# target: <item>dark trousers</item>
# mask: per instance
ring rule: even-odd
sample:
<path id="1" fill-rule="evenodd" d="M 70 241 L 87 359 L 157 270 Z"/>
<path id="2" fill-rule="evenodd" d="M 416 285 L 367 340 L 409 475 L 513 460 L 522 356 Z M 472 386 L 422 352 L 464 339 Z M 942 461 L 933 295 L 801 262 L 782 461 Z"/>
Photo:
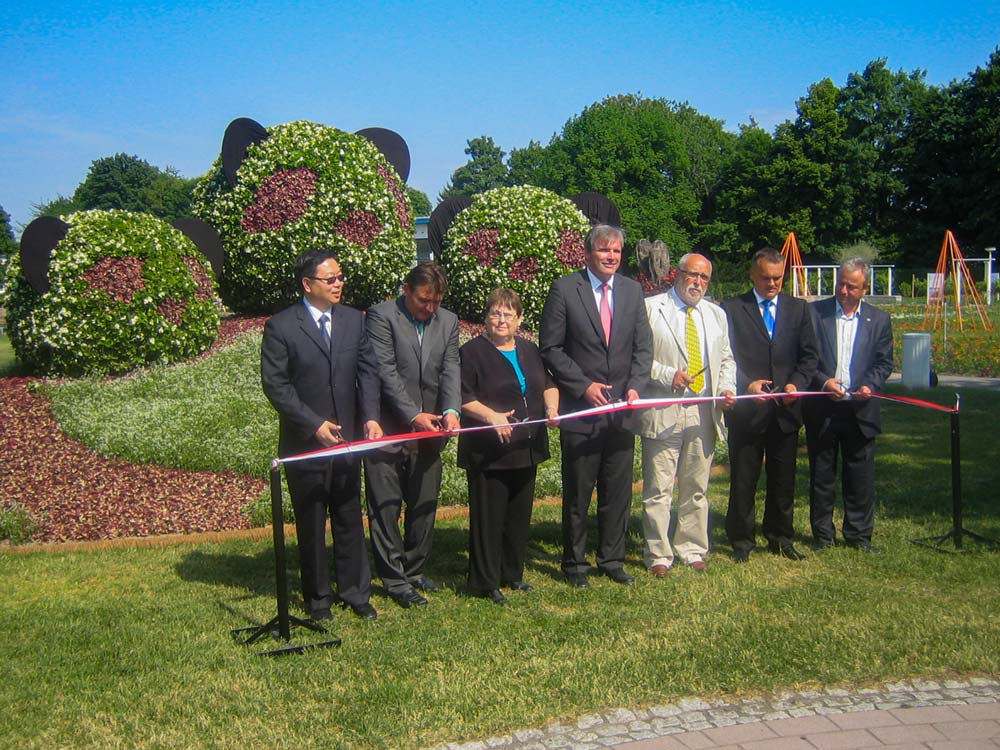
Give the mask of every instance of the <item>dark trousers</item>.
<path id="1" fill-rule="evenodd" d="M 861 432 L 849 406 L 834 404 L 832 415 L 824 430 L 818 425 L 807 424 L 807 446 L 810 463 L 810 521 L 814 539 L 820 543 L 832 543 L 835 539 L 833 512 L 836 502 L 836 479 L 838 458 L 842 461 L 841 472 L 842 493 L 844 505 L 843 537 L 846 542 L 870 542 L 874 525 L 874 438 L 867 438 Z"/>
<path id="2" fill-rule="evenodd" d="M 285 472 L 295 514 L 303 598 L 306 610 L 312 612 L 330 608 L 334 601 L 326 545 L 326 517 L 329 512 L 333 537 L 333 557 L 338 599 L 351 604 L 361 604 L 369 601 L 371 578 L 363 526 L 360 498 L 360 465 L 355 461 L 337 459 L 330 461 L 304 462 L 286 465 Z"/>
<path id="3" fill-rule="evenodd" d="M 765 432 L 759 433 L 745 431 L 738 425 L 730 425 L 729 434 L 730 467 L 731 471 L 729 502 L 726 518 L 726 532 L 733 549 L 752 549 L 755 545 L 755 496 L 762 465 L 766 472 L 766 491 L 762 530 L 764 536 L 769 542 L 784 543 L 793 541 L 793 511 L 798 431 L 783 432 L 776 419 L 771 419 Z"/>
<path id="4" fill-rule="evenodd" d="M 407 452 L 401 460 L 387 460 L 380 457 L 365 457 L 364 462 L 369 525 L 376 570 L 387 590 L 393 592 L 405 591 L 421 576 L 432 546 L 432 538 L 442 474 L 439 441 L 419 441 L 415 451 Z M 405 508 L 402 533 L 400 529 L 400 515 Z"/>
<path id="5" fill-rule="evenodd" d="M 536 466 L 522 468 L 491 471 L 467 470 L 469 492 L 470 520 L 468 589 L 474 594 L 501 588 L 501 584 L 521 581 L 523 576 L 535 488 Z"/>
<path id="6" fill-rule="evenodd" d="M 633 456 L 635 435 L 619 427 L 610 426 L 590 435 L 561 430 L 563 496 L 562 517 L 563 543 L 562 571 L 567 574 L 588 573 L 589 567 L 586 558 L 588 511 L 595 484 L 597 491 L 598 545 L 596 559 L 598 568 L 604 571 L 623 568 L 625 554 L 625 544 L 631 505 Z"/>

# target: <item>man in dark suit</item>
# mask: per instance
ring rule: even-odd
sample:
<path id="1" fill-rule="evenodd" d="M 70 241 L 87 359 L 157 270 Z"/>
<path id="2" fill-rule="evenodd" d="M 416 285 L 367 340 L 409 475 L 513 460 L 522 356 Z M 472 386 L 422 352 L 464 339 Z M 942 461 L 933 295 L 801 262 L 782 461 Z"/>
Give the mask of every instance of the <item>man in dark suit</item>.
<path id="1" fill-rule="evenodd" d="M 592 228 L 585 241 L 585 269 L 554 281 L 545 303 L 539 332 L 541 356 L 560 390 L 560 414 L 569 413 L 623 399 L 632 402 L 647 385 L 652 364 L 652 339 L 640 284 L 616 273 L 621 263 L 624 234 L 620 228 L 599 224 Z M 563 497 L 563 546 L 562 569 L 571 586 L 588 587 L 586 551 L 588 508 L 596 484 L 598 493 L 598 529 L 597 568 L 617 583 L 631 584 L 634 578 L 624 571 L 625 543 L 630 509 L 634 445 L 638 422 L 634 412 L 562 421 L 561 425 Z"/>
<path id="2" fill-rule="evenodd" d="M 835 296 L 812 304 L 819 352 L 819 364 L 813 380 L 813 389 L 831 392 L 831 399 L 813 398 L 803 405 L 810 465 L 810 521 L 816 547 L 821 550 L 835 543 L 833 518 L 838 457 L 842 460 L 842 494 L 844 503 L 843 540 L 850 546 L 869 552 L 874 524 L 874 439 L 881 430 L 879 403 L 870 394 L 880 391 L 893 368 L 893 338 L 890 315 L 862 300 L 868 289 L 870 266 L 864 259 L 856 258 L 843 262 L 838 271 Z"/>
<path id="3" fill-rule="evenodd" d="M 279 456 L 285 457 L 359 439 L 380 437 L 377 367 L 360 312 L 340 304 L 345 282 L 337 257 L 326 249 L 305 251 L 295 263 L 296 284 L 303 291 L 302 301 L 271 316 L 264 329 L 260 367 L 264 392 L 279 414 Z M 287 463 L 284 468 L 295 514 L 304 605 L 313 620 L 328 620 L 333 602 L 325 536 L 326 516 L 329 511 L 333 533 L 337 599 L 357 615 L 374 620 L 378 614 L 369 602 L 371 578 L 362 520 L 360 497 L 360 465 L 357 459 L 347 456 Z"/>
<path id="4" fill-rule="evenodd" d="M 382 302 L 368 310 L 366 327 L 376 355 L 381 381 L 381 418 L 387 434 L 421 431 L 446 432 L 458 429 L 461 404 L 461 383 L 458 348 L 458 318 L 440 306 L 448 284 L 443 270 L 435 263 L 422 263 L 411 269 L 403 283 L 402 295 L 398 299 Z M 440 453 L 445 443 L 444 437 L 414 441 L 368 453 L 364 459 L 369 523 L 376 568 L 390 597 L 403 607 L 427 605 L 427 599 L 421 594 L 440 588 L 422 572 L 432 547 L 432 537 L 442 473 Z M 405 506 L 404 529 L 400 534 L 400 515 Z"/>
<path id="5" fill-rule="evenodd" d="M 747 562 L 755 544 L 755 493 L 763 462 L 766 466 L 766 493 L 762 530 L 771 552 L 793 560 L 805 558 L 793 545 L 793 505 L 798 435 L 802 420 L 799 398 L 775 400 L 740 400 L 727 417 L 731 475 L 726 530 L 737 562 Z M 817 363 L 816 343 L 809 307 L 805 301 L 781 293 L 784 271 L 784 258 L 774 248 L 763 248 L 754 254 L 751 265 L 752 290 L 722 303 L 729 320 L 731 346 L 737 366 L 738 394 L 791 393 L 809 388 Z"/>

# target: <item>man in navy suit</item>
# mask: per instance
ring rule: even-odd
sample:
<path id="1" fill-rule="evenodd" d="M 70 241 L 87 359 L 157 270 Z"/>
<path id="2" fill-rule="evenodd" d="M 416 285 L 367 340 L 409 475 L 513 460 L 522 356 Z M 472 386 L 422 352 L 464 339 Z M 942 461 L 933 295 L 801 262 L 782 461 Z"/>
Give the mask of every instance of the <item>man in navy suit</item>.
<path id="1" fill-rule="evenodd" d="M 810 467 L 810 521 L 816 547 L 822 549 L 835 544 L 833 516 L 838 458 L 842 463 L 842 495 L 844 504 L 843 539 L 850 546 L 870 552 L 874 520 L 874 439 L 881 430 L 879 402 L 870 395 L 880 390 L 893 369 L 893 338 L 890 315 L 862 300 L 868 289 L 870 266 L 864 259 L 856 258 L 842 263 L 838 271 L 835 296 L 812 304 L 819 352 L 819 364 L 813 380 L 813 389 L 831 392 L 831 399 L 813 398 L 803 405 Z"/>
<path id="2" fill-rule="evenodd" d="M 303 253 L 295 263 L 295 280 L 303 295 L 301 301 L 273 315 L 266 324 L 262 340 L 261 370 L 263 390 L 279 415 L 279 456 L 286 457 L 361 439 L 382 437 L 379 421 L 379 383 L 374 352 L 368 340 L 361 312 L 340 304 L 346 279 L 335 255 L 330 250 L 316 249 Z M 326 516 L 329 511 L 333 534 L 337 600 L 362 618 L 375 619 L 378 615 L 369 602 L 371 579 L 360 505 L 360 464 L 357 458 L 346 456 L 287 463 L 284 468 L 295 514 L 304 605 L 313 620 L 328 620 L 334 597 L 331 586 L 325 534 Z"/>
<path id="3" fill-rule="evenodd" d="M 755 496 L 762 465 L 765 460 L 767 480 L 762 530 L 771 552 L 791 560 L 800 560 L 806 557 L 793 546 L 793 503 L 799 428 L 802 424 L 800 398 L 740 400 L 727 417 L 731 475 L 726 529 L 736 562 L 746 563 L 755 545 Z M 751 265 L 752 289 L 743 295 L 726 300 L 722 305 L 728 315 L 731 346 L 737 367 L 737 393 L 758 395 L 772 391 L 789 394 L 808 389 L 816 369 L 817 359 L 815 336 L 809 307 L 805 301 L 781 293 L 785 263 L 781 253 L 772 248 L 763 248 L 754 254 Z"/>
<path id="4" fill-rule="evenodd" d="M 553 282 L 543 310 L 539 333 L 541 354 L 560 391 L 560 413 L 565 414 L 619 400 L 634 401 L 647 385 L 652 365 L 652 337 L 645 309 L 641 285 L 616 273 L 621 263 L 624 234 L 620 228 L 600 224 L 593 227 L 585 241 L 585 268 Z M 597 569 L 618 583 L 631 584 L 634 578 L 624 571 L 625 543 L 631 503 L 632 465 L 638 422 L 634 411 L 563 421 L 561 427 L 563 498 L 563 546 L 562 569 L 570 585 L 581 588 L 589 586 L 586 550 L 588 509 L 595 486 L 598 494 Z"/>

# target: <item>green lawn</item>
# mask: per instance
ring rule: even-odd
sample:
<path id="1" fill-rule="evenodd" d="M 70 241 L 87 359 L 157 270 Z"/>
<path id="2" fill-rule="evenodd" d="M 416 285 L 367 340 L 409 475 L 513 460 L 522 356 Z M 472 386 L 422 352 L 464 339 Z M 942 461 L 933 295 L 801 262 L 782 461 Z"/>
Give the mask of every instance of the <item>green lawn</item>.
<path id="1" fill-rule="evenodd" d="M 634 507 L 628 569 L 639 579 L 630 589 L 596 578 L 588 591 L 571 590 L 558 575 L 559 537 L 558 506 L 541 506 L 535 513 L 527 576 L 536 592 L 512 595 L 506 609 L 459 595 L 467 565 L 465 519 L 441 521 L 429 574 L 449 586 L 423 610 L 401 610 L 378 592 L 372 601 L 382 614 L 375 624 L 339 613 L 334 627 L 344 647 L 274 660 L 232 643 L 227 630 L 274 615 L 273 566 L 269 541 L 250 541 L 68 552 L 0 553 L 0 656 L 5 678 L 0 689 L 0 744 L 12 747 L 186 748 L 190 747 L 411 748 L 465 740 L 604 708 L 662 703 L 686 696 L 710 696 L 976 673 L 1000 674 L 1000 554 L 980 550 L 964 555 L 937 553 L 909 542 L 950 528 L 949 416 L 896 404 L 884 405 L 886 432 L 879 441 L 876 556 L 839 548 L 796 563 L 757 553 L 745 567 L 730 563 L 721 527 L 727 483 L 723 475 L 712 482 L 714 554 L 707 575 L 679 571 L 659 582 L 640 571 L 639 502 Z M 994 425 L 1000 394 L 973 390 L 963 392 L 962 435 L 966 527 L 1000 539 L 995 499 L 1000 476 Z M 799 533 L 807 532 L 806 461 L 800 461 L 796 520 Z M 289 565 L 294 604 L 298 587 L 293 542 Z M 949 403 L 953 394 L 938 390 L 929 395 Z"/>

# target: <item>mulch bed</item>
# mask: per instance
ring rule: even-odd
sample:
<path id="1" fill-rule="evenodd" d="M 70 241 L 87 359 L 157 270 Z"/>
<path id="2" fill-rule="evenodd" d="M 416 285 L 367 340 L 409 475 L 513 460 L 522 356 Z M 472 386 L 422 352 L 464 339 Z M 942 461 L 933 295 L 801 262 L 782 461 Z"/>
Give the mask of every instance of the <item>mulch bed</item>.
<path id="1" fill-rule="evenodd" d="M 267 486 L 263 480 L 233 473 L 192 472 L 149 465 L 139 465 L 100 456 L 63 433 L 51 413 L 49 400 L 28 388 L 33 378 L 0 378 L 0 502 L 7 507 L 16 502 L 31 512 L 38 526 L 33 542 L 57 542 L 106 539 L 248 528 L 249 524 L 241 509 L 262 494 Z M 261 329 L 266 318 L 233 317 L 223 321 L 213 351 L 246 331 Z"/>

